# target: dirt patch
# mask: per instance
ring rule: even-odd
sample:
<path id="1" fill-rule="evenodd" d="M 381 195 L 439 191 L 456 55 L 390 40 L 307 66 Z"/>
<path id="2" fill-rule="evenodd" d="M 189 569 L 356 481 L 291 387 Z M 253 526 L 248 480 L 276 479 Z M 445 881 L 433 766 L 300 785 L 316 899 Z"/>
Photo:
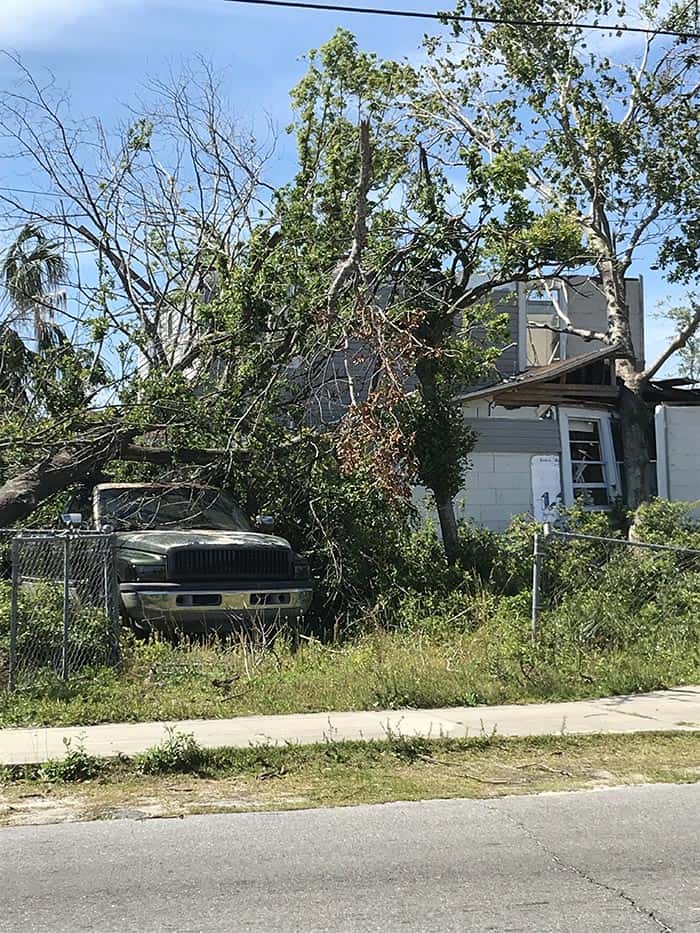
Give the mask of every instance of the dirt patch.
<path id="1" fill-rule="evenodd" d="M 68 792 L 62 787 L 51 788 L 44 793 L 18 793 L 19 788 L 9 788 L 0 794 L 0 826 L 38 825 L 99 819 L 113 820 L 122 819 L 141 820 L 176 817 L 199 813 L 226 812 L 251 812 L 263 809 L 287 809 L 311 804 L 307 797 L 289 794 L 268 794 L 263 796 L 244 793 L 232 793 L 231 782 L 203 780 L 200 787 L 155 786 L 154 793 L 144 794 L 142 788 L 96 783 L 83 785 L 83 793 Z"/>
<path id="2" fill-rule="evenodd" d="M 0 795 L 0 824 L 11 826 L 51 824 L 51 823 L 79 821 L 83 819 L 84 807 L 84 798 L 77 795 L 66 796 L 58 799 L 36 794 L 29 794 L 22 797 L 15 797 L 11 799 L 4 795 Z"/>

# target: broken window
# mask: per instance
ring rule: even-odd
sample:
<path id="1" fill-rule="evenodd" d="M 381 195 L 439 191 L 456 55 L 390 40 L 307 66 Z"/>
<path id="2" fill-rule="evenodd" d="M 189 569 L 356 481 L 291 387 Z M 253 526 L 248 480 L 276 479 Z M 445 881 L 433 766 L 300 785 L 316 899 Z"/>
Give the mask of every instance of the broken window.
<path id="1" fill-rule="evenodd" d="M 584 409 L 560 411 L 563 481 L 566 505 L 579 501 L 586 509 L 594 510 L 607 509 L 618 495 L 620 487 L 612 437 L 609 412 L 588 412 Z"/>
<path id="2" fill-rule="evenodd" d="M 524 318 L 522 336 L 525 342 L 525 351 L 521 363 L 524 367 L 541 366 L 566 358 L 566 335 L 555 332 L 562 327 L 562 321 L 556 310 L 564 307 L 566 298 L 562 289 L 554 286 L 547 288 L 533 288 L 521 295 L 521 314 Z"/>

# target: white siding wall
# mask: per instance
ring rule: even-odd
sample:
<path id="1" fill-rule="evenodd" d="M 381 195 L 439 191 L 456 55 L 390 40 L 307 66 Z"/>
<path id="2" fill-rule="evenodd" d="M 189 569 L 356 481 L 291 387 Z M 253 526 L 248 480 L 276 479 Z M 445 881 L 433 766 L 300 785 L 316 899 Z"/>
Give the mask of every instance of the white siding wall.
<path id="1" fill-rule="evenodd" d="M 506 529 L 514 515 L 532 511 L 531 474 L 531 453 L 499 453 L 473 452 L 470 458 L 472 467 L 468 474 L 465 488 L 455 499 L 457 519 L 469 519 L 475 523 L 498 531 Z"/>
<path id="2" fill-rule="evenodd" d="M 658 476 L 659 496 L 674 501 L 693 501 L 700 500 L 700 407 L 691 407 L 668 405 L 659 405 L 656 411 L 657 472 Z"/>
<path id="3" fill-rule="evenodd" d="M 496 531 L 505 530 L 514 515 L 531 512 L 532 508 L 531 477 L 531 454 L 474 452 L 470 456 L 472 467 L 467 476 L 466 486 L 455 498 L 455 512 L 458 520 L 468 520 Z M 437 516 L 430 504 L 430 495 L 423 487 L 416 487 L 414 494 L 414 501 L 423 517 L 429 517 L 437 524 Z"/>

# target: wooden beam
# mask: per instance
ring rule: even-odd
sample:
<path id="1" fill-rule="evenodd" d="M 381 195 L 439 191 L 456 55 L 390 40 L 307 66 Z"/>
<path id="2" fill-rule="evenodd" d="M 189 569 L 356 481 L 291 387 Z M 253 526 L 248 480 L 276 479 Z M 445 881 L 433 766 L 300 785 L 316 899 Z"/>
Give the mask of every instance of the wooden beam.
<path id="1" fill-rule="evenodd" d="M 582 400 L 575 397 L 570 398 L 562 397 L 555 399 L 551 397 L 547 398 L 540 396 L 523 396 L 516 398 L 503 398 L 496 403 L 504 407 L 534 407 L 546 405 L 551 406 L 563 405 L 578 406 L 583 406 Z M 596 400 L 595 404 L 587 407 L 603 408 L 607 410 L 615 410 L 617 407 L 617 402 L 609 399 Z"/>
<path id="2" fill-rule="evenodd" d="M 580 400 L 590 399 L 595 401 L 608 399 L 612 402 L 617 400 L 619 393 L 617 387 L 596 385 L 592 386 L 581 385 L 536 384 L 532 385 L 525 385 L 494 393 L 494 399 L 501 402 L 507 399 L 519 400 L 524 397 L 533 398 L 551 402 L 573 398 Z"/>

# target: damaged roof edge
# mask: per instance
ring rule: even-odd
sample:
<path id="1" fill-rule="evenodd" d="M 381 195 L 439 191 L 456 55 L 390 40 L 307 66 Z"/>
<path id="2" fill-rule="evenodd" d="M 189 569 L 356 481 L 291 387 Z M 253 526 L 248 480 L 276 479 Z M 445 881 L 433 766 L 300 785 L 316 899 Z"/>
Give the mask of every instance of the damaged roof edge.
<path id="1" fill-rule="evenodd" d="M 506 380 L 463 392 L 454 396 L 453 401 L 458 402 L 464 402 L 500 394 L 522 386 L 536 385 L 599 361 L 619 356 L 620 350 L 619 345 L 612 345 L 595 350 L 543 366 L 533 367 Z"/>

